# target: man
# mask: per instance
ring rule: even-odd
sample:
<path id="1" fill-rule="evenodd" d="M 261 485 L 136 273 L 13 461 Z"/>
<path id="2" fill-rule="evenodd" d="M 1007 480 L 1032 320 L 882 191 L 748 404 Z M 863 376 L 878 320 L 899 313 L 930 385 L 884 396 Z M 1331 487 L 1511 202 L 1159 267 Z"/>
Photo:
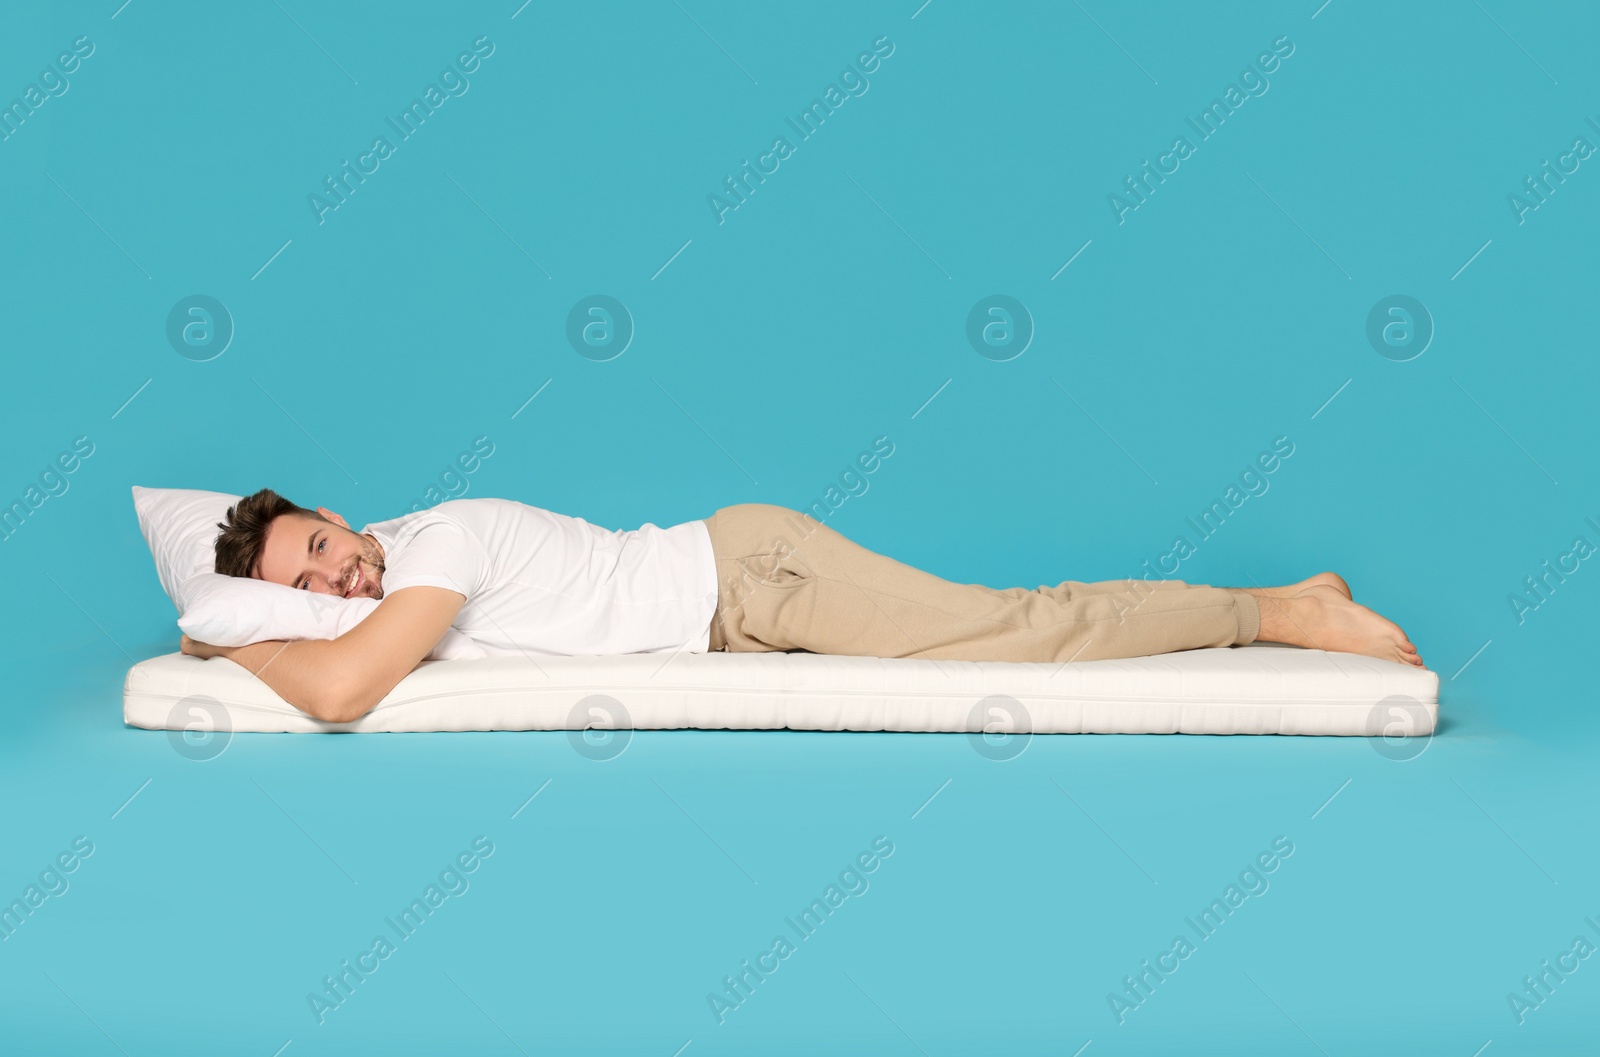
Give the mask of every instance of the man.
<path id="1" fill-rule="evenodd" d="M 383 600 L 367 618 L 339 638 L 217 647 L 183 638 L 185 654 L 228 657 L 254 673 L 288 702 L 317 719 L 347 723 L 366 713 L 424 658 L 452 626 L 492 653 L 581 654 L 789 650 L 884 657 L 1053 662 L 1129 657 L 1264 641 L 1368 655 L 1421 667 L 1424 663 L 1401 628 L 1351 599 L 1349 588 L 1337 574 L 1323 573 L 1287 587 L 1236 590 L 1167 580 L 1127 580 L 1007 589 L 952 583 L 861 547 L 804 513 L 769 504 L 738 504 L 678 526 L 614 532 L 547 510 L 501 499 L 458 499 L 353 532 L 341 516 L 325 508 L 305 509 L 265 488 L 230 507 L 216 540 L 216 571 L 326 594 Z"/>

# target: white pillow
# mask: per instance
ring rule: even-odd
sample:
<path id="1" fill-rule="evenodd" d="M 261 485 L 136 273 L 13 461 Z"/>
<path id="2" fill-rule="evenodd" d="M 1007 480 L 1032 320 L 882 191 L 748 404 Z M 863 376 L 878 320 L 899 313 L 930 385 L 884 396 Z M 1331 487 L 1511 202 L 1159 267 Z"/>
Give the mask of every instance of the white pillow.
<path id="1" fill-rule="evenodd" d="M 139 525 L 154 559 L 160 584 L 181 614 L 186 610 L 184 584 L 198 574 L 214 574 L 214 541 L 228 509 L 242 497 L 207 491 L 180 489 L 155 489 L 133 486 L 132 492 Z"/>
<path id="2" fill-rule="evenodd" d="M 178 611 L 180 629 L 194 639 L 217 646 L 240 646 L 266 640 L 332 639 L 350 630 L 378 606 L 378 600 L 367 598 L 348 599 L 301 590 L 263 580 L 226 576 L 215 572 L 214 540 L 228 509 L 242 497 L 197 490 L 132 487 L 140 527 L 153 556 L 159 580 Z M 450 628 L 426 659 L 435 660 L 485 657 L 488 652 L 461 633 Z"/>

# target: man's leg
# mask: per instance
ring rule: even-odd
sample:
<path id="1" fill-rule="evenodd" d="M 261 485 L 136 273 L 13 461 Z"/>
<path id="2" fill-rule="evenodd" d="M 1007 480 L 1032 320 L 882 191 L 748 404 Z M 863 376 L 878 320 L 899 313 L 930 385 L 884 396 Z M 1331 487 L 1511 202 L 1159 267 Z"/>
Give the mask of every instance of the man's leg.
<path id="1" fill-rule="evenodd" d="M 1138 579 L 1121 579 L 1108 581 L 1090 582 L 1065 581 L 1055 587 L 1042 586 L 1034 589 L 1015 587 L 1000 589 L 988 588 L 983 585 L 970 585 L 984 588 L 1005 597 L 1016 598 L 1032 592 L 1049 592 L 1062 595 L 1108 593 L 1135 594 L 1155 589 L 1181 589 L 1193 587 L 1208 587 L 1212 585 L 1195 584 L 1173 579 L 1150 580 Z"/>
<path id="2" fill-rule="evenodd" d="M 809 515 L 769 504 L 741 504 L 720 509 L 708 520 L 719 576 L 719 602 L 713 622 L 711 648 L 741 652 L 803 649 L 818 653 L 889 657 L 1016 661 L 1069 661 L 1141 656 L 1212 646 L 1242 645 L 1256 639 L 1260 618 L 1256 598 L 1244 591 L 1169 581 L 1066 582 L 1033 590 L 953 583 L 859 546 Z"/>

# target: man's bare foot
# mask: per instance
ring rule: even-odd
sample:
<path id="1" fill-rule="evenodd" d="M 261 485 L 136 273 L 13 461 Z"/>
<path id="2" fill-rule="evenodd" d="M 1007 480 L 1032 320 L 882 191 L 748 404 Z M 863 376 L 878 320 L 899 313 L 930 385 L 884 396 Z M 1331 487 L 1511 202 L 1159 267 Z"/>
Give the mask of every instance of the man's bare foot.
<path id="1" fill-rule="evenodd" d="M 1327 584 L 1315 584 L 1294 595 L 1287 596 L 1254 590 L 1248 592 L 1257 597 L 1261 619 L 1257 639 L 1335 652 L 1357 653 L 1420 667 L 1426 667 L 1415 646 L 1397 625 L 1364 606 L 1353 602 L 1335 587 Z"/>
<path id="2" fill-rule="evenodd" d="M 1348 599 L 1354 599 L 1349 585 L 1338 574 L 1331 572 L 1322 572 L 1297 583 L 1280 587 L 1260 589 L 1262 593 L 1277 597 L 1291 597 L 1315 586 L 1329 586 L 1341 593 Z"/>

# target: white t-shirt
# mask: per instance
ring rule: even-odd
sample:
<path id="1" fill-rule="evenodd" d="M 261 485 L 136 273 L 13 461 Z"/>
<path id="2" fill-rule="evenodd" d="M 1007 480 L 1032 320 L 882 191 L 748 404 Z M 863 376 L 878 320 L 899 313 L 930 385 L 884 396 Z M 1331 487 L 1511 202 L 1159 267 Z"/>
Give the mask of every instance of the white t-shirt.
<path id="1" fill-rule="evenodd" d="M 435 586 L 459 592 L 466 600 L 452 626 L 496 655 L 570 655 L 708 651 L 710 626 L 717 600 L 717 578 L 710 536 L 703 521 L 695 520 L 664 529 L 650 523 L 631 531 L 609 531 L 579 519 L 509 500 L 484 498 L 447 501 L 429 509 L 364 527 L 385 550 L 384 595 L 414 586 Z"/>

